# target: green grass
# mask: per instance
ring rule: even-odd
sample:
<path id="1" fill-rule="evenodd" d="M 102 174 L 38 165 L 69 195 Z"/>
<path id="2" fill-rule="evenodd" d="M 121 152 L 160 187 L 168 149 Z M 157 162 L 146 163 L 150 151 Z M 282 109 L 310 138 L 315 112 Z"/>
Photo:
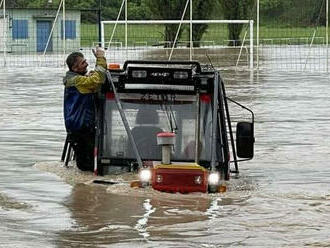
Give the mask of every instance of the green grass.
<path id="1" fill-rule="evenodd" d="M 128 45 L 132 46 L 147 42 L 149 44 L 163 40 L 163 27 L 156 25 L 129 25 L 128 28 Z M 81 24 L 81 40 L 82 46 L 91 46 L 93 42 L 98 41 L 98 27 L 95 25 L 85 24 Z M 124 47 L 125 43 L 125 25 L 119 25 L 116 27 L 116 31 L 113 37 L 112 42 L 121 42 Z M 105 25 L 105 41 L 109 43 L 113 29 L 113 25 Z M 117 43 L 113 45 L 118 45 Z"/>
<path id="2" fill-rule="evenodd" d="M 299 44 L 310 44 L 314 32 L 316 29 L 312 27 L 276 27 L 268 25 L 260 27 L 260 44 L 278 44 L 282 45 Z M 164 40 L 164 26 L 160 25 L 128 25 L 128 46 L 145 45 L 146 43 L 149 45 L 154 45 L 158 43 L 162 43 Z M 201 41 L 209 45 L 228 45 L 228 32 L 227 25 L 210 24 Z M 94 24 L 81 24 L 81 45 L 90 47 L 94 43 L 98 41 L 98 27 Z M 114 42 L 119 42 L 113 45 L 118 46 L 120 41 L 123 47 L 125 44 L 125 25 L 117 25 L 116 31 L 112 40 Z M 321 44 L 325 43 L 325 27 L 319 27 L 316 32 L 315 37 L 323 37 L 314 39 L 314 44 Z M 105 25 L 105 41 L 109 42 L 113 29 L 113 25 Z M 189 41 L 189 28 L 187 24 L 184 28 L 180 41 Z M 244 28 L 241 34 L 241 39 L 243 39 L 245 31 L 249 29 Z M 254 40 L 256 37 L 256 29 L 254 26 Z M 247 33 L 246 39 L 249 39 L 249 31 Z"/>
<path id="3" fill-rule="evenodd" d="M 315 35 L 314 44 L 321 44 L 325 43 L 325 39 L 326 35 L 325 27 L 320 27 L 316 29 L 311 27 L 296 27 L 292 28 L 288 27 L 279 28 L 271 27 L 260 27 L 260 41 L 269 44 L 270 41 L 266 41 L 265 39 L 273 39 L 274 44 L 292 44 L 293 41 L 296 44 L 308 44 L 310 43 L 314 33 L 316 31 Z M 292 40 L 284 40 L 289 37 Z"/>

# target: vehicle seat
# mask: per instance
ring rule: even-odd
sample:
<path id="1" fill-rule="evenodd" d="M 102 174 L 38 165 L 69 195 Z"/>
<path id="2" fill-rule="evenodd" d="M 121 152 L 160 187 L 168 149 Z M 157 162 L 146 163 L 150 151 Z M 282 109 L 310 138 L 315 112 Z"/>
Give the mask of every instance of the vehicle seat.
<path id="1" fill-rule="evenodd" d="M 134 127 L 132 130 L 132 134 L 136 143 L 139 152 L 142 159 L 161 159 L 161 146 L 157 146 L 157 133 L 162 132 L 164 131 L 158 127 L 150 126 L 140 126 L 138 127 Z M 132 153 L 129 154 L 134 157 L 135 157 L 135 155 L 133 149 L 132 149 Z M 129 146 L 132 148 L 131 145 Z"/>
<path id="2" fill-rule="evenodd" d="M 159 122 L 159 118 L 156 110 L 152 109 L 145 108 L 140 110 L 137 114 L 136 121 L 137 126 L 134 127 L 131 131 L 137 146 L 139 152 L 142 159 L 161 160 L 161 146 L 157 146 L 157 133 L 164 131 L 157 126 Z M 130 158 L 135 158 L 135 154 L 132 146 L 129 141 L 128 153 Z"/>

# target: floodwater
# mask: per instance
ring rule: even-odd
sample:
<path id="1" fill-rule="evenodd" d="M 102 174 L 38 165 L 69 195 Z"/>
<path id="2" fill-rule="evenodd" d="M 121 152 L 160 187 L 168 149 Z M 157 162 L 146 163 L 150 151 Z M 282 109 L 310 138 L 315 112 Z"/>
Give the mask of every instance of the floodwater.
<path id="1" fill-rule="evenodd" d="M 135 175 L 117 176 L 116 180 L 122 180 L 123 184 L 112 186 L 94 185 L 88 182 L 94 177 L 88 173 L 81 173 L 74 168 L 62 168 L 59 161 L 65 135 L 62 116 L 62 83 L 63 69 L 2 69 L 0 74 L 0 247 L 206 247 L 330 247 L 330 168 L 329 164 L 330 114 L 329 75 L 320 73 L 295 73 L 262 71 L 258 73 L 223 71 L 227 87 L 227 95 L 253 109 L 255 113 L 255 158 L 251 161 L 240 164 L 240 177 L 230 180 L 227 193 L 206 195 L 200 194 L 186 195 L 155 192 L 149 189 L 131 189 L 124 183 Z"/>

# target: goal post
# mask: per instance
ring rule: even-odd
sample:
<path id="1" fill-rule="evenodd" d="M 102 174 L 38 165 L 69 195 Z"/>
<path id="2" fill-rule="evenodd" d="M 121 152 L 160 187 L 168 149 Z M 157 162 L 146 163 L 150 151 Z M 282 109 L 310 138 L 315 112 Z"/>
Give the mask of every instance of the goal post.
<path id="1" fill-rule="evenodd" d="M 126 20 L 119 20 L 115 21 L 101 21 L 101 41 L 102 47 L 108 47 L 114 42 L 119 42 L 114 40 L 114 33 L 116 32 L 116 28 L 120 25 L 125 25 L 124 40 L 126 41 L 124 42 L 125 46 L 124 49 L 129 49 L 130 47 L 128 44 L 127 40 L 129 40 L 127 29 L 127 25 L 143 25 L 147 26 L 152 25 L 163 25 L 172 24 L 180 26 L 183 25 L 187 25 L 189 32 L 189 40 L 190 48 L 193 43 L 192 36 L 193 31 L 194 33 L 194 26 L 192 25 L 199 24 L 238 24 L 247 25 L 249 29 L 249 67 L 252 71 L 254 67 L 254 43 L 253 30 L 254 20 Z M 106 32 L 105 25 L 111 25 L 113 28 L 107 30 L 111 32 Z M 190 60 L 192 58 L 191 53 L 193 52 L 192 49 L 189 49 L 190 57 L 189 55 Z M 108 40 L 106 40 L 106 36 L 111 38 Z M 241 45 L 244 46 L 244 41 Z M 165 39 L 163 42 L 167 42 Z M 174 49 L 174 43 L 172 49 Z"/>

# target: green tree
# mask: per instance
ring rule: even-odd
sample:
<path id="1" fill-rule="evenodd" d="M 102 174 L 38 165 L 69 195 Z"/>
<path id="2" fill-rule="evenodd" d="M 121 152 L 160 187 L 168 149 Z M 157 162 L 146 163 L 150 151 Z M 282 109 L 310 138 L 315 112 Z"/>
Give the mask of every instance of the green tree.
<path id="1" fill-rule="evenodd" d="M 224 18 L 228 20 L 239 20 L 250 19 L 250 12 L 253 8 L 255 1 L 256 0 L 220 0 L 224 14 Z M 231 46 L 237 46 L 241 45 L 240 36 L 240 34 L 243 28 L 243 24 L 228 24 L 228 37 L 229 41 L 228 45 Z"/>
<path id="2" fill-rule="evenodd" d="M 309 16 L 311 17 L 309 19 L 310 25 L 316 25 L 318 26 L 321 25 L 326 25 L 326 1 L 324 0 L 310 0 L 310 8 L 307 9 L 312 11 Z"/>
<path id="3" fill-rule="evenodd" d="M 326 0 L 260 0 L 260 13 L 261 17 L 264 21 L 264 23 L 277 21 L 275 22 L 280 25 L 299 27 L 297 26 L 306 26 L 325 25 L 326 19 L 326 13 L 325 8 Z"/>
<path id="4" fill-rule="evenodd" d="M 146 3 L 150 11 L 151 15 L 153 19 L 157 19 L 168 20 L 168 19 L 177 20 L 181 18 L 186 2 L 187 1 L 177 0 L 147 0 Z M 176 33 L 177 33 L 178 25 L 174 24 L 166 24 L 165 26 L 164 35 L 165 47 L 170 47 L 172 46 L 175 39 Z M 178 39 L 180 38 L 182 33 L 182 29 L 181 28 L 178 35 Z M 171 43 L 167 43 L 168 40 Z"/>
<path id="5" fill-rule="evenodd" d="M 287 6 L 288 2 L 290 2 L 290 0 L 285 1 L 281 0 L 260 0 L 260 11 L 263 15 L 271 18 L 272 17 L 277 16 L 283 13 L 284 12 Z"/>
<path id="6" fill-rule="evenodd" d="M 152 19 L 160 19 L 167 20 L 165 19 L 181 20 L 182 16 L 186 2 L 187 1 L 181 0 L 146 0 L 146 4 L 149 8 L 151 15 Z M 213 0 L 193 0 L 193 19 L 212 19 L 212 14 L 213 8 L 217 2 Z M 170 41 L 170 44 L 166 43 L 164 47 L 172 46 L 178 29 L 178 25 L 169 24 L 165 25 L 164 36 L 164 41 Z M 208 26 L 207 24 L 198 24 L 193 26 L 193 34 L 194 46 L 200 46 L 200 41 Z M 183 33 L 183 28 L 181 28 L 178 35 L 178 41 Z M 187 9 L 185 19 L 187 19 L 189 15 L 189 4 Z"/>
<path id="7" fill-rule="evenodd" d="M 150 14 L 149 9 L 147 5 L 146 0 L 130 0 L 128 6 L 128 17 L 129 19 L 138 20 L 145 20 L 150 19 Z"/>
<path id="8" fill-rule="evenodd" d="M 193 19 L 198 20 L 203 20 L 210 19 L 211 14 L 216 3 L 214 0 L 194 0 L 193 3 Z M 208 27 L 208 24 L 195 24 L 197 25 L 193 25 L 193 32 L 192 34 L 194 43 L 193 44 L 194 47 L 198 47 L 200 46 L 200 42 L 202 39 L 203 35 L 206 31 Z"/>
<path id="9" fill-rule="evenodd" d="M 25 2 L 27 1 L 23 0 L 14 0 L 7 2 L 6 0 L 6 7 L 9 8 L 17 8 L 25 6 L 26 3 Z"/>
<path id="10" fill-rule="evenodd" d="M 53 8 L 58 8 L 59 5 L 61 1 L 59 0 L 53 0 L 50 2 L 47 0 L 12 0 L 8 3 L 8 7 L 27 8 L 42 8 L 46 7 Z M 90 9 L 94 8 L 95 9 L 98 4 L 98 0 L 72 0 L 68 1 L 64 1 L 67 8 L 84 9 Z"/>

